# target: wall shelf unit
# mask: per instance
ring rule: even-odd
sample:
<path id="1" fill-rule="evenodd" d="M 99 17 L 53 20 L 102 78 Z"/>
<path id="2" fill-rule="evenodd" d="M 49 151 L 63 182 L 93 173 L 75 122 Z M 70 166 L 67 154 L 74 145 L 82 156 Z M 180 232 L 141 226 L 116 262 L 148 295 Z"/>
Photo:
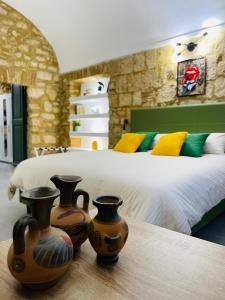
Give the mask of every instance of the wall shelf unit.
<path id="1" fill-rule="evenodd" d="M 109 114 L 107 113 L 103 113 L 99 114 L 88 114 L 84 115 L 80 114 L 71 114 L 69 120 L 70 121 L 78 120 L 83 119 L 95 119 L 104 118 L 109 119 Z"/>
<path id="2" fill-rule="evenodd" d="M 92 150 L 92 148 L 96 148 L 99 150 L 108 149 L 108 141 L 109 119 L 109 105 L 107 89 L 108 87 L 109 78 L 99 78 L 87 78 L 87 80 L 83 79 L 80 88 L 80 96 L 70 96 L 69 101 L 71 106 L 69 119 L 70 125 L 70 136 L 71 144 L 70 151 L 75 150 Z"/>
<path id="3" fill-rule="evenodd" d="M 83 132 L 77 131 L 74 131 L 70 132 L 70 135 L 71 137 L 76 136 L 83 136 L 98 137 L 108 137 L 108 132 L 102 132 L 104 133 L 98 132 Z"/>
<path id="4" fill-rule="evenodd" d="M 103 99 L 108 98 L 108 93 L 100 93 L 93 95 L 77 96 L 79 97 L 72 96 L 69 98 L 70 104 L 85 104 L 88 102 L 86 101 L 91 102 L 97 102 L 102 100 Z"/>

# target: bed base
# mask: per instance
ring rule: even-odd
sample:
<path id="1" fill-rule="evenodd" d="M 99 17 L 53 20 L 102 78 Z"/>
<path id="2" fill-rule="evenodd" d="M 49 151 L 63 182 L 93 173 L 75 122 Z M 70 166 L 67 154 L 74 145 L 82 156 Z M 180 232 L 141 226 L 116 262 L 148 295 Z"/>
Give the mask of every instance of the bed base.
<path id="1" fill-rule="evenodd" d="M 193 235 L 198 231 L 204 227 L 212 221 L 218 216 L 225 212 L 225 199 L 223 199 L 215 206 L 209 211 L 203 215 L 202 219 L 195 225 L 192 228 L 191 236 L 192 235 Z"/>

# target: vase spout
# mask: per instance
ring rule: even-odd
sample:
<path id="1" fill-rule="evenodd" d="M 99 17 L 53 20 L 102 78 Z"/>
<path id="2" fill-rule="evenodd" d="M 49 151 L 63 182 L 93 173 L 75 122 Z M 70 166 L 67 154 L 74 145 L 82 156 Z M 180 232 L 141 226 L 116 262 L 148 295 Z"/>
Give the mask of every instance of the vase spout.
<path id="1" fill-rule="evenodd" d="M 82 178 L 78 176 L 66 175 L 55 175 L 50 178 L 50 179 L 54 184 L 60 191 L 60 205 L 62 206 L 66 206 L 71 205 L 73 197 L 73 194 L 76 187 L 79 182 L 82 181 Z"/>

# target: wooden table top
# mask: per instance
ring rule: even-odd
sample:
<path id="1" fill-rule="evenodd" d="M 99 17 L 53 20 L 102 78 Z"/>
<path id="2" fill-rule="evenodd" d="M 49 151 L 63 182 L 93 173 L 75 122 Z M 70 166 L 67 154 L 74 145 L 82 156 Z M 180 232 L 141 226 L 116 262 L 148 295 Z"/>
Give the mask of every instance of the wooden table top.
<path id="1" fill-rule="evenodd" d="M 73 299 L 96 300 L 102 299 L 106 300 L 129 299 L 139 300 L 143 299 L 150 300 L 161 300 L 168 299 L 173 300 L 177 299 L 182 300 L 205 300 L 212 299 L 216 300 L 225 299 L 225 247 L 204 241 L 185 235 L 155 226 L 147 224 L 130 224 L 130 234 L 126 244 L 120 255 L 119 263 L 112 267 L 101 267 L 96 265 L 95 258 L 96 256 L 88 241 L 82 246 L 82 250 L 71 266 L 69 270 L 62 280 L 54 287 L 48 290 L 40 292 L 34 292 L 25 290 L 11 275 L 8 270 L 6 260 L 8 249 L 11 241 L 5 241 L 0 243 L 0 300 L 36 299 L 73 300 Z"/>

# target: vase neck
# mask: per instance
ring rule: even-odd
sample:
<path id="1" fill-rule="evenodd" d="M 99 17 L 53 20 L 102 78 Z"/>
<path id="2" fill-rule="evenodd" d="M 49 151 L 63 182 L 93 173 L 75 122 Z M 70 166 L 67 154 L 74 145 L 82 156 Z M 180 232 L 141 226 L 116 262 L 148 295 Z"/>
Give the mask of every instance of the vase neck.
<path id="1" fill-rule="evenodd" d="M 98 207 L 98 213 L 96 217 L 95 218 L 100 221 L 103 222 L 118 222 L 121 218 L 118 213 L 118 209 L 117 207 L 111 208 L 102 207 Z"/>
<path id="2" fill-rule="evenodd" d="M 50 225 L 50 215 L 54 200 L 59 196 L 59 190 L 46 187 L 41 187 L 35 189 L 29 190 L 21 194 L 21 202 L 27 205 L 30 209 L 32 216 L 33 217 L 37 220 L 39 225 L 39 229 L 42 230 L 48 228 Z"/>
<path id="3" fill-rule="evenodd" d="M 54 175 L 50 179 L 60 191 L 60 206 L 72 206 L 73 201 L 73 197 L 74 191 L 77 185 L 82 179 L 81 177 L 75 176 Z"/>
<path id="4" fill-rule="evenodd" d="M 93 204 L 97 207 L 98 211 L 98 213 L 96 217 L 95 218 L 100 221 L 105 222 L 118 222 L 121 218 L 118 213 L 118 207 L 122 204 L 122 200 L 120 198 L 113 196 L 101 196 L 103 197 L 99 197 L 93 201 Z"/>

